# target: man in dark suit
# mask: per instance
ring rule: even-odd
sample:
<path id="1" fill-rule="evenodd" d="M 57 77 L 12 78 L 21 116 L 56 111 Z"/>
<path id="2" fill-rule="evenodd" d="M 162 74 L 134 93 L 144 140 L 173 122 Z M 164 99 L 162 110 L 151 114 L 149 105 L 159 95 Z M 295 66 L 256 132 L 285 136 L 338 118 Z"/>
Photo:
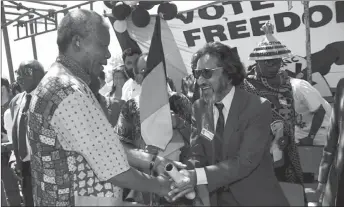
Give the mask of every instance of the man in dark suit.
<path id="1" fill-rule="evenodd" d="M 16 72 L 18 76 L 17 77 L 17 81 L 24 92 L 18 94 L 14 97 L 10 103 L 11 116 L 13 121 L 12 129 L 12 133 L 14 156 L 11 157 L 10 162 L 14 160 L 15 167 L 17 171 L 21 174 L 22 178 L 22 189 L 24 200 L 25 206 L 32 206 L 34 205 L 33 201 L 31 179 L 30 157 L 31 151 L 30 146 L 28 141 L 27 126 L 28 126 L 27 119 L 27 112 L 30 104 L 31 98 L 31 93 L 37 86 L 43 77 L 44 75 L 44 68 L 37 60 L 23 61 Z"/>
<path id="2" fill-rule="evenodd" d="M 323 151 L 323 157 L 320 164 L 319 173 L 319 184 L 317 190 L 319 194 L 324 192 L 324 196 L 322 202 L 322 206 L 344 206 L 344 141 L 344 77 L 338 83 L 336 92 L 335 97 L 335 101 L 331 117 L 331 121 L 330 128 L 327 138 L 328 139 Z"/>
<path id="3" fill-rule="evenodd" d="M 180 171 L 191 179 L 189 183 L 182 185 L 175 185 L 169 196 L 178 199 L 193 190 L 196 185 L 199 191 L 201 187 L 205 187 L 209 193 L 211 206 L 232 206 L 288 206 L 289 204 L 274 174 L 272 158 L 269 152 L 272 138 L 270 132 L 270 125 L 272 117 L 270 105 L 266 99 L 248 93 L 236 86 L 242 82 L 245 76 L 245 71 L 238 54 L 229 47 L 219 42 L 207 44 L 197 52 L 197 68 L 193 71 L 202 92 L 201 98 L 193 104 L 193 114 L 194 128 L 191 138 L 191 148 L 188 171 Z M 198 194 L 203 202 L 204 195 L 200 195 L 198 190 Z"/>

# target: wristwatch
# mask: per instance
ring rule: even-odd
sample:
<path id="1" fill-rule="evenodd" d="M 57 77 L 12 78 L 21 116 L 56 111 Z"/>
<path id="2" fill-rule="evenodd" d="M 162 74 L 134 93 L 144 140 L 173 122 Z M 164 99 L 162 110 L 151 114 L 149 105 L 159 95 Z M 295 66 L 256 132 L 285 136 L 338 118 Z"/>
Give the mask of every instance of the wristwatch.
<path id="1" fill-rule="evenodd" d="M 151 161 L 150 162 L 149 170 L 151 173 L 154 168 L 155 164 L 155 163 L 157 156 L 158 155 L 154 155 Z"/>

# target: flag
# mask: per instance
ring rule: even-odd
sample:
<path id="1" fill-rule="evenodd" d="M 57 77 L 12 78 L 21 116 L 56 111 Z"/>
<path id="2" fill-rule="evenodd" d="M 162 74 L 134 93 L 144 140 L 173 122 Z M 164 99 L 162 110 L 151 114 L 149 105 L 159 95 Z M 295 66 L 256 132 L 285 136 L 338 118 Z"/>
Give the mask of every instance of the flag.
<path id="1" fill-rule="evenodd" d="M 287 1 L 288 5 L 288 11 L 289 11 L 293 8 L 292 3 L 292 1 Z"/>
<path id="2" fill-rule="evenodd" d="M 161 32 L 160 17 L 157 15 L 155 26 L 147 59 L 147 70 L 145 79 L 143 80 L 139 103 L 140 112 L 141 132 L 142 137 L 147 145 L 158 147 L 162 150 L 165 150 L 172 137 L 173 133 L 171 115 L 169 101 L 169 96 L 167 90 L 166 71 L 164 53 L 161 38 Z"/>

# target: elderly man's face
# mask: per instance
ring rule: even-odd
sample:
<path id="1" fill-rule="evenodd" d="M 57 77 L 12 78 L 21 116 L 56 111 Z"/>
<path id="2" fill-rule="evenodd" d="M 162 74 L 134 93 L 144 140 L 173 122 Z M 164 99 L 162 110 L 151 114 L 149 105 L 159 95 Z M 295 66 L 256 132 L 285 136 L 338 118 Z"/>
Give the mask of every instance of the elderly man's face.
<path id="1" fill-rule="evenodd" d="M 282 59 L 280 58 L 276 58 L 278 59 L 260 60 L 256 61 L 257 63 L 257 67 L 256 72 L 262 76 L 267 78 L 271 78 L 275 77 L 280 70 L 282 62 Z"/>
<path id="2" fill-rule="evenodd" d="M 213 92 L 215 93 L 215 100 L 216 102 L 221 101 L 217 99 L 219 99 L 220 95 L 226 88 L 228 84 L 228 80 L 227 78 L 223 73 L 223 68 L 218 66 L 218 61 L 217 57 L 207 54 L 206 54 L 200 58 L 197 63 L 197 67 L 196 70 L 203 71 L 203 74 L 198 77 L 197 82 L 198 83 L 203 95 L 206 96 L 212 96 Z"/>
<path id="3" fill-rule="evenodd" d="M 16 72 L 18 76 L 17 77 L 17 81 L 23 91 L 25 91 L 29 92 L 35 89 L 38 84 L 43 76 L 44 76 L 43 71 L 37 70 L 39 69 L 35 69 L 28 67 L 24 67 L 22 68 L 17 70 Z"/>
<path id="4" fill-rule="evenodd" d="M 95 76 L 95 77 L 99 77 L 100 72 L 104 70 L 104 65 L 107 65 L 107 61 L 111 56 L 110 52 L 109 52 L 108 48 L 110 41 L 110 36 L 108 28 L 102 25 L 97 25 L 96 30 L 86 38 L 83 40 L 83 44 L 81 44 L 81 50 L 83 53 L 82 63 L 82 67 L 88 70 L 89 74 Z"/>

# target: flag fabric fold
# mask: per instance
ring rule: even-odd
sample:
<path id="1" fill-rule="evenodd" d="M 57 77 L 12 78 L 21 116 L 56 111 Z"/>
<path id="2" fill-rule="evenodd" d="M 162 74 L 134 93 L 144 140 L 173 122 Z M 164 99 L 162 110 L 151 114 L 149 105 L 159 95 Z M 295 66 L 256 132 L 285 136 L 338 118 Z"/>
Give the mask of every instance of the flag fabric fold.
<path id="1" fill-rule="evenodd" d="M 161 32 L 160 17 L 157 16 L 147 60 L 146 78 L 143 80 L 139 103 L 140 109 L 141 135 L 147 145 L 157 147 L 164 151 L 171 140 L 173 133 L 171 115 L 169 101 L 169 96 L 167 91 L 166 70 L 162 41 L 161 40 Z"/>

